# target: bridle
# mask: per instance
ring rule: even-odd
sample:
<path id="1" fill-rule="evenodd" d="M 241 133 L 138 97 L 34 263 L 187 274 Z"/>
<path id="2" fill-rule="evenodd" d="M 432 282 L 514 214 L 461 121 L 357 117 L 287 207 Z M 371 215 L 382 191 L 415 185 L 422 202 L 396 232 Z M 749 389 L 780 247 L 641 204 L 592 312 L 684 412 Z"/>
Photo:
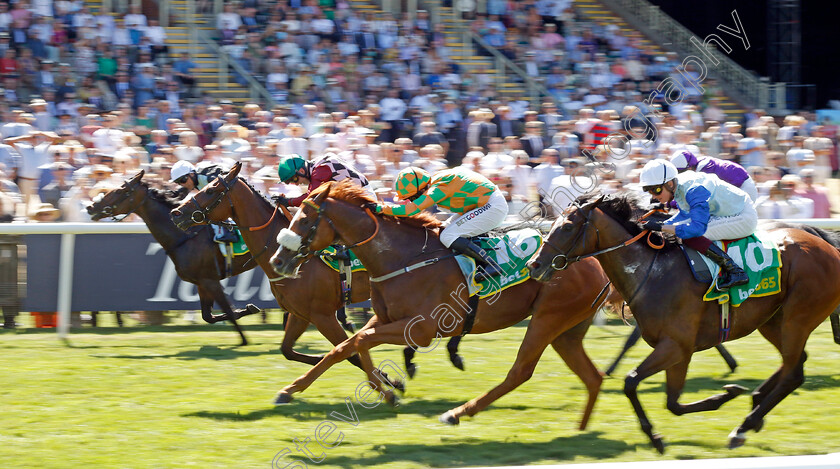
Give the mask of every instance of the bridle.
<path id="1" fill-rule="evenodd" d="M 97 210 L 97 212 L 118 222 L 123 220 L 130 215 L 141 206 L 148 194 L 144 194 L 137 203 L 120 218 L 116 218 L 120 215 L 114 215 L 114 211 L 118 205 L 122 204 L 126 200 L 130 198 L 139 185 L 139 180 L 130 186 L 124 186 L 125 191 L 120 199 L 116 202 L 103 206 Z M 104 199 L 99 202 L 100 203 L 104 202 Z"/>
<path id="2" fill-rule="evenodd" d="M 202 224 L 209 220 L 209 215 L 223 200 L 234 186 L 236 182 L 235 179 L 233 185 L 228 185 L 228 183 L 224 177 L 217 177 L 216 179 L 225 189 L 221 191 L 210 202 L 210 203 L 203 208 L 194 197 L 190 198 L 184 205 L 185 209 L 191 204 L 195 206 L 195 209 L 190 216 L 191 221 L 197 224 Z M 233 201 L 229 199 L 232 213 L 233 211 Z"/>
<path id="3" fill-rule="evenodd" d="M 567 253 L 572 251 L 576 246 L 580 239 L 585 239 L 585 234 L 590 225 L 590 218 L 593 210 L 586 211 L 575 201 L 574 205 L 584 216 L 583 227 L 571 242 L 571 247 L 565 252 L 548 239 L 544 240 L 545 244 L 557 253 L 552 259 L 551 268 L 557 271 L 564 270 L 574 263 L 587 258 L 593 257 L 620 249 L 630 245 L 648 235 L 648 245 L 655 249 L 662 249 L 665 244 L 664 239 L 662 244 L 655 244 L 650 240 L 651 230 L 644 230 L 637 235 L 617 245 L 613 246 L 590 253 L 569 257 Z M 638 221 L 642 221 L 657 211 L 651 210 L 640 217 Z M 596 246 L 598 246 L 600 238 L 600 234 L 598 228 L 594 226 L 596 235 Z"/>
<path id="4" fill-rule="evenodd" d="M 310 199 L 305 199 L 302 203 L 316 210 L 317 215 L 315 221 L 302 239 L 300 246 L 293 260 L 301 259 L 307 257 L 311 254 L 310 246 L 314 239 L 318 228 L 325 212 L 324 204 L 319 205 Z M 379 222 L 371 210 L 367 207 L 363 207 L 366 213 L 373 221 L 375 225 L 375 229 L 373 234 L 367 238 L 344 248 L 345 251 L 366 244 L 376 237 L 380 228 Z M 331 219 L 327 217 L 326 220 L 332 229 L 337 232 L 336 228 Z"/>

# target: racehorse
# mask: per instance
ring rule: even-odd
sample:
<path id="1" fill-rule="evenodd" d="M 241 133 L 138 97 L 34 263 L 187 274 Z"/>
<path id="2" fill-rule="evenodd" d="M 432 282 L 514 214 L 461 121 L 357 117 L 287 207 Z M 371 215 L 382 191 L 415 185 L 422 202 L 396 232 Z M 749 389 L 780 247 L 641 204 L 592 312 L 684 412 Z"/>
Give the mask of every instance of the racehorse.
<path id="1" fill-rule="evenodd" d="M 348 337 L 334 314 L 342 304 L 339 275 L 319 259 L 314 259 L 301 268 L 300 278 L 289 279 L 273 278 L 274 272 L 269 263 L 270 254 L 278 247 L 275 238 L 281 229 L 289 226 L 289 217 L 238 176 L 242 164 L 237 162 L 228 173 L 217 178 L 188 200 L 171 210 L 170 214 L 175 225 L 183 229 L 213 221 L 233 219 L 257 263 L 268 275 L 272 293 L 280 306 L 290 314 L 286 326 L 281 350 L 287 359 L 314 365 L 321 361 L 322 356 L 299 353 L 293 350 L 293 346 L 311 322 L 331 344 L 337 345 Z M 368 298 L 368 279 L 366 273 L 353 273 L 351 302 L 361 302 Z M 364 361 L 369 359 L 361 355 L 347 358 L 350 362 L 361 368 Z M 393 378 L 391 382 L 401 389 L 404 384 Z"/>
<path id="2" fill-rule="evenodd" d="M 278 393 L 278 402 L 289 402 L 294 393 L 302 392 L 332 365 L 355 352 L 365 351 L 383 343 L 428 347 L 436 338 L 463 334 L 466 322 L 461 312 L 467 309 L 469 293 L 464 278 L 452 253 L 441 244 L 436 230 L 442 224 L 428 212 L 400 219 L 375 214 L 367 207 L 376 201 L 363 190 L 349 183 L 328 183 L 312 192 L 295 216 L 289 229 L 281 234 L 282 246 L 272 258 L 273 267 L 281 276 L 291 276 L 308 254 L 340 240 L 353 249 L 372 277 L 371 297 L 375 316 L 355 335 L 330 351 L 320 363 Z M 602 377 L 583 350 L 582 339 L 604 297 L 607 278 L 597 263 L 590 260 L 554 277 L 546 284 L 528 280 L 480 301 L 470 333 L 481 334 L 509 327 L 532 315 L 526 334 L 515 361 L 505 380 L 485 394 L 443 414 L 440 418 L 445 423 L 457 424 L 462 415 L 472 416 L 529 379 L 546 347 L 551 344 L 573 372 L 579 376 L 586 386 L 589 396 L 580 425 L 581 429 L 585 428 L 599 392 Z M 380 391 L 388 402 L 396 400 L 392 390 L 384 388 L 371 369 L 365 368 L 371 385 Z"/>
<path id="3" fill-rule="evenodd" d="M 661 435 L 655 434 L 637 396 L 637 387 L 641 381 L 663 370 L 666 374 L 667 408 L 676 415 L 717 409 L 747 389 L 734 385 L 724 386 L 725 392 L 691 404 L 681 404 L 678 400 L 684 387 L 687 369 L 693 353 L 712 347 L 720 342 L 720 320 L 717 302 L 704 302 L 702 298 L 708 286 L 694 281 L 681 252 L 670 243 L 661 252 L 648 248 L 645 244 L 632 242 L 645 234 L 637 224 L 645 202 L 641 195 L 624 194 L 616 196 L 582 196 L 567 211 L 567 217 L 556 221 L 538 255 L 528 264 L 533 277 L 548 282 L 554 272 L 573 267 L 575 262 L 597 258 L 613 283 L 628 303 L 641 328 L 644 340 L 654 348 L 653 352 L 625 378 L 624 390 L 636 413 L 643 431 L 660 453 L 665 452 Z M 743 422 L 729 436 L 729 448 L 744 445 L 748 430 L 760 431 L 768 412 L 804 382 L 805 344 L 812 331 L 829 316 L 840 301 L 840 290 L 832 284 L 840 275 L 840 251 L 829 243 L 826 235 L 790 228 L 771 228 L 767 233 L 781 250 L 781 292 L 775 295 L 749 299 L 732 312 L 729 335 L 730 341 L 745 336 L 757 329 L 782 355 L 782 365 L 773 375 L 752 392 L 753 408 Z"/>
<path id="4" fill-rule="evenodd" d="M 219 281 L 225 277 L 225 261 L 209 227 L 200 228 L 186 233 L 176 227 L 169 217 L 169 211 L 180 202 L 172 200 L 166 191 L 152 188 L 141 179 L 145 174 L 143 170 L 125 182 L 122 186 L 105 193 L 102 198 L 86 208 L 94 221 L 105 218 L 136 213 L 146 224 L 155 240 L 162 246 L 167 255 L 171 259 L 180 278 L 196 285 L 200 303 L 202 319 L 210 324 L 229 319 L 240 336 L 242 346 L 247 345 L 247 339 L 235 319 L 260 310 L 251 305 L 246 309 L 234 311 Z M 254 268 L 256 264 L 252 263 L 250 255 L 235 256 L 232 267 L 232 274 L 235 275 Z M 212 315 L 212 309 L 214 301 L 221 307 L 223 315 Z"/>

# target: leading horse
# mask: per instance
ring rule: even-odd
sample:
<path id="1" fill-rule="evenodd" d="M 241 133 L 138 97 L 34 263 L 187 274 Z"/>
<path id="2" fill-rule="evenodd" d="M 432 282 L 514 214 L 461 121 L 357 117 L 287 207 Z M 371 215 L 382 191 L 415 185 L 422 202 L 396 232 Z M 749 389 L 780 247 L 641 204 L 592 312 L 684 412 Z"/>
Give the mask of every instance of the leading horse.
<path id="1" fill-rule="evenodd" d="M 171 199 L 167 191 L 152 188 L 142 180 L 145 172 L 141 171 L 118 187 L 104 194 L 102 198 L 87 207 L 87 211 L 94 221 L 105 218 L 136 213 L 146 224 L 153 237 L 161 246 L 174 265 L 178 276 L 183 280 L 196 285 L 200 303 L 202 319 L 210 324 L 229 319 L 240 336 L 242 346 L 247 345 L 247 339 L 235 319 L 260 311 L 251 305 L 246 309 L 234 311 L 219 281 L 225 278 L 225 261 L 209 227 L 193 230 L 187 233 L 177 228 L 170 218 L 169 213 L 179 202 Z M 254 268 L 256 264 L 251 261 L 250 254 L 234 257 L 231 274 L 236 275 Z M 212 315 L 213 302 L 220 306 L 223 315 Z"/>
<path id="2" fill-rule="evenodd" d="M 720 342 L 720 319 L 717 302 L 704 302 L 702 298 L 708 286 L 694 281 L 681 252 L 671 244 L 659 252 L 643 244 L 631 242 L 644 234 L 637 223 L 645 204 L 641 195 L 627 194 L 609 197 L 593 195 L 581 197 L 567 211 L 567 217 L 556 220 L 538 256 L 529 263 L 532 277 L 549 282 L 554 272 L 574 267 L 576 261 L 598 259 L 612 282 L 628 303 L 641 329 L 643 339 L 654 348 L 653 352 L 625 378 L 624 390 L 636 413 L 643 431 L 660 454 L 665 451 L 661 435 L 655 434 L 637 395 L 637 387 L 641 381 L 661 371 L 666 371 L 667 408 L 676 415 L 714 410 L 743 392 L 745 388 L 734 385 L 724 386 L 725 392 L 694 403 L 680 404 L 679 399 L 685 384 L 687 369 L 693 353 L 712 347 Z M 782 355 L 782 366 L 752 392 L 753 408 L 743 422 L 729 436 L 729 447 L 743 446 L 748 430 L 760 431 L 765 415 L 804 381 L 805 344 L 812 331 L 826 319 L 840 302 L 840 289 L 835 285 L 840 273 L 840 253 L 819 230 L 812 232 L 789 228 L 774 228 L 767 231 L 782 253 L 781 292 L 775 295 L 748 299 L 732 312 L 729 336 L 732 341 L 758 330 Z"/>
<path id="3" fill-rule="evenodd" d="M 436 233 L 441 223 L 428 212 L 400 219 L 374 214 L 366 206 L 377 202 L 363 190 L 349 183 L 328 183 L 313 191 L 297 213 L 289 229 L 281 235 L 282 246 L 272 258 L 273 267 L 281 276 L 292 276 L 306 255 L 340 240 L 352 248 L 371 274 L 371 297 L 375 316 L 354 336 L 340 344 L 311 370 L 277 393 L 279 402 L 289 402 L 293 394 L 304 391 L 331 366 L 355 352 L 361 352 L 384 343 L 428 348 L 437 338 L 465 333 L 465 311 L 469 306 L 469 294 L 465 279 L 451 251 L 443 246 Z M 582 340 L 598 307 L 604 299 L 606 276 L 596 262 L 589 260 L 553 277 L 547 285 L 528 280 L 479 301 L 471 333 L 482 334 L 509 327 L 531 316 L 525 337 L 512 367 L 504 381 L 490 391 L 467 403 L 443 414 L 441 421 L 456 424 L 463 415 L 472 416 L 529 379 L 546 347 L 551 345 L 586 386 L 589 396 L 579 427 L 585 428 L 599 392 L 602 378 L 583 349 Z M 370 368 L 365 368 L 370 382 L 389 402 L 394 399 L 392 390 L 384 388 Z"/>

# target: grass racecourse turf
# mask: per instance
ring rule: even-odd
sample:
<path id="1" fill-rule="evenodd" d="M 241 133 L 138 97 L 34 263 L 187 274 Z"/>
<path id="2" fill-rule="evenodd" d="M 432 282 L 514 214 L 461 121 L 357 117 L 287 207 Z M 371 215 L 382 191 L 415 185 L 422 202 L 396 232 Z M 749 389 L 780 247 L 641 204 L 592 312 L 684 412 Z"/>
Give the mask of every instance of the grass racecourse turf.
<path id="1" fill-rule="evenodd" d="M 302 456 L 292 440 L 313 438 L 316 427 L 333 412 L 349 414 L 345 400 L 364 379 L 360 371 L 346 363 L 336 366 L 287 407 L 271 406 L 275 392 L 307 369 L 303 364 L 286 361 L 277 349 L 282 336 L 279 326 L 262 326 L 246 320 L 251 346 L 234 349 L 237 340 L 231 328 L 222 326 L 168 326 L 156 328 L 90 329 L 72 334 L 70 348 L 58 342 L 53 332 L 0 333 L 0 383 L 3 403 L 0 424 L 0 467 L 182 468 L 187 467 L 268 468 L 279 451 L 290 450 L 274 467 L 284 467 Z M 436 421 L 439 414 L 489 389 L 505 376 L 525 331 L 524 323 L 502 332 L 465 338 L 461 348 L 468 369 L 463 373 L 450 366 L 444 350 L 418 355 L 419 372 L 396 410 L 383 404 L 368 410 L 353 401 L 359 421 L 356 426 L 338 420 L 335 425 L 344 437 L 338 446 L 324 451 L 311 441 L 309 448 L 325 459 L 307 467 L 407 468 L 650 460 L 661 459 L 639 430 L 637 420 L 622 390 L 623 376 L 650 351 L 640 343 L 618 369 L 619 378 L 607 378 L 587 432 L 576 431 L 585 393 L 581 385 L 550 348 L 530 381 L 475 418 L 464 418 L 460 426 L 447 426 Z M 642 383 L 639 393 L 657 431 L 665 435 L 666 457 L 680 459 L 815 454 L 840 451 L 840 346 L 833 343 L 827 321 L 809 340 L 805 384 L 771 413 L 761 434 L 750 433 L 745 448 L 726 450 L 727 434 L 746 416 L 751 400 L 744 394 L 718 411 L 677 417 L 665 410 L 662 373 Z M 736 373 L 729 375 L 721 358 L 712 350 L 697 355 L 691 367 L 683 403 L 716 394 L 725 383 L 737 383 L 753 388 L 778 368 L 779 356 L 757 333 L 728 345 L 741 364 Z M 630 331 L 625 325 L 592 328 L 585 344 L 596 365 L 605 369 Z M 311 329 L 302 338 L 298 349 L 312 353 L 327 351 L 327 342 Z M 401 362 L 399 347 L 384 346 L 373 350 L 376 363 L 388 358 Z"/>

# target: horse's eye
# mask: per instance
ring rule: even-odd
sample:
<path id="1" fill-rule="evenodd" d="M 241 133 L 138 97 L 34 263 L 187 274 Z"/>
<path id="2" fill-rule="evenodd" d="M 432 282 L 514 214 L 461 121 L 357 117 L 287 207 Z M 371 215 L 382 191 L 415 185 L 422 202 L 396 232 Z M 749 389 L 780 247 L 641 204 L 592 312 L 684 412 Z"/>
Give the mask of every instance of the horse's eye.
<path id="1" fill-rule="evenodd" d="M 565 231 L 569 231 L 572 229 L 573 225 L 571 224 L 566 224 L 562 225 L 561 229 Z"/>

